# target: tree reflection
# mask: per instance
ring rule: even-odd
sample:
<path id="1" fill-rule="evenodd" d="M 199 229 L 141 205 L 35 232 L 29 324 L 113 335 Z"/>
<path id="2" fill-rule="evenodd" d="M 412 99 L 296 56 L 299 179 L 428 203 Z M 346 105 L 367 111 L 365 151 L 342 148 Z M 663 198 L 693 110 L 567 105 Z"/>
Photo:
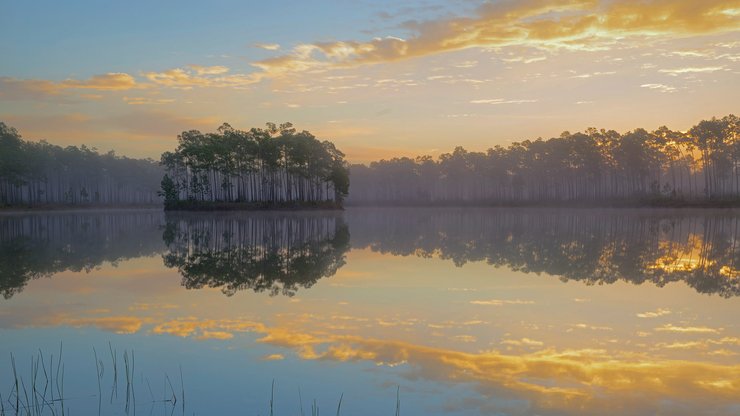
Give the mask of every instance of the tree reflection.
<path id="1" fill-rule="evenodd" d="M 140 211 L 118 212 L 99 212 L 11 215 L 0 216 L 0 292 L 6 300 L 22 291 L 30 279 L 45 277 L 64 271 L 89 272 L 105 262 L 116 263 L 123 260 L 151 255 L 162 251 L 162 244 L 158 236 L 162 213 L 157 211 Z"/>
<path id="2" fill-rule="evenodd" d="M 563 281 L 575 280 L 590 284 L 610 284 L 620 280 L 638 284 L 649 282 L 661 287 L 670 282 L 683 281 L 698 292 L 730 297 L 740 294 L 740 248 L 737 213 L 712 211 L 645 210 L 589 210 L 487 209 L 357 209 L 348 212 L 349 223 L 353 231 L 353 247 L 370 249 L 383 253 L 450 259 L 459 267 L 470 261 L 484 261 L 496 267 L 502 266 L 527 273 L 558 275 Z"/>
<path id="3" fill-rule="evenodd" d="M 345 263 L 345 254 L 349 248 L 349 231 L 341 216 L 334 214 L 312 213 L 286 213 L 216 214 L 168 214 L 163 238 L 169 250 L 163 256 L 165 266 L 177 268 L 183 278 L 182 283 L 187 289 L 221 288 L 222 292 L 230 296 L 240 290 L 250 289 L 256 292 L 267 292 L 271 295 L 281 294 L 291 296 L 300 288 L 310 288 L 321 278 L 334 275 Z"/>

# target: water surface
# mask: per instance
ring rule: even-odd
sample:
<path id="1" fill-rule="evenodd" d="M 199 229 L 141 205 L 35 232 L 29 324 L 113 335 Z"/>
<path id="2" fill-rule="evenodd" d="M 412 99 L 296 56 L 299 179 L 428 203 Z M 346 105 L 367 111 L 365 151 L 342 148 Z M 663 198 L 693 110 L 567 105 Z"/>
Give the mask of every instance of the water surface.
<path id="1" fill-rule="evenodd" d="M 740 412 L 740 329 L 735 322 L 740 310 L 740 248 L 737 211 L 681 210 L 352 209 L 342 212 L 283 213 L 167 214 L 157 211 L 126 211 L 6 214 L 0 218 L 0 388 L 6 414 L 13 414 L 16 402 L 11 353 L 21 382 L 19 402 L 34 404 L 33 373 L 39 390 L 36 409 L 59 413 L 62 403 L 40 395 L 50 372 L 55 396 L 63 373 L 63 407 L 71 414 L 269 414 L 271 395 L 275 415 L 310 414 L 314 402 L 324 414 L 334 414 L 341 395 L 341 415 L 375 415 L 401 415 L 559 414 L 731 414 Z"/>

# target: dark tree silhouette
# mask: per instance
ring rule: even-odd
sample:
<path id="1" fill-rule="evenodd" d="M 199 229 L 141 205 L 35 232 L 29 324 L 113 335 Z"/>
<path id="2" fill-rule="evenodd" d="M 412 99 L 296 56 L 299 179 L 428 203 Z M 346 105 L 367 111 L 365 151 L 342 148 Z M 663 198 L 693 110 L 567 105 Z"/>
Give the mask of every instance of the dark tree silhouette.
<path id="1" fill-rule="evenodd" d="M 0 294 L 7 299 L 20 292 L 30 280 L 51 275 L 68 270 L 86 273 L 107 262 L 114 264 L 122 260 L 152 255 L 163 251 L 164 247 L 161 241 L 159 227 L 163 220 L 162 212 L 138 211 L 116 212 L 57 213 L 47 215 L 0 215 Z"/>
<path id="2" fill-rule="evenodd" d="M 299 288 L 309 288 L 322 278 L 331 276 L 345 264 L 344 257 L 349 248 L 349 231 L 341 217 L 327 214 L 303 215 L 299 214 L 235 216 L 172 215 L 168 214 L 166 227 L 162 236 L 169 250 L 162 256 L 167 267 L 177 268 L 183 279 L 183 286 L 189 289 L 199 289 L 205 287 L 217 287 L 230 296 L 241 290 L 266 291 L 271 295 L 281 294 L 292 297 Z"/>
<path id="3" fill-rule="evenodd" d="M 161 163 L 166 169 L 169 180 L 173 181 L 177 192 L 172 194 L 170 190 L 162 190 L 172 197 L 167 202 L 169 206 L 193 206 L 195 202 L 241 202 L 271 205 L 286 203 L 307 204 L 331 201 L 340 206 L 343 199 L 348 194 L 349 180 L 344 154 L 328 141 L 321 142 L 307 131 L 297 132 L 290 123 L 280 124 L 268 123 L 265 129 L 253 128 L 248 131 L 237 130 L 224 123 L 216 133 L 202 133 L 195 130 L 184 132 L 178 136 L 179 145 L 174 152 L 167 152 L 162 155 Z M 191 203 L 178 204 L 183 200 Z M 163 186 L 171 184 L 163 182 Z"/>
<path id="4" fill-rule="evenodd" d="M 451 153 L 442 154 L 436 161 L 429 156 L 383 160 L 366 165 L 354 165 L 350 167 L 352 183 L 348 204 L 468 204 L 472 203 L 511 204 L 574 201 L 592 202 L 597 201 L 705 201 L 740 198 L 740 125 L 738 117 L 730 115 L 720 119 L 703 120 L 685 134 L 662 127 L 652 133 L 640 128 L 621 135 L 613 130 L 588 129 L 582 133 L 565 132 L 558 138 L 518 141 L 505 148 L 497 146 L 485 152 L 469 152 L 459 146 Z"/>
<path id="5" fill-rule="evenodd" d="M 740 219 L 731 212 L 708 212 L 665 210 L 580 210 L 576 213 L 559 210 L 528 208 L 521 209 L 445 208 L 422 210 L 411 208 L 394 208 L 376 209 L 359 208 L 348 211 L 347 216 L 353 235 L 352 244 L 353 248 L 370 248 L 379 252 L 405 256 L 438 257 L 451 260 L 459 267 L 470 261 L 484 261 L 491 265 L 529 273 L 544 273 L 560 277 L 564 281 L 575 280 L 590 284 L 606 284 L 623 281 L 639 284 L 650 282 L 658 286 L 673 282 L 682 281 L 699 292 L 729 297 L 740 296 Z"/>
<path id="6" fill-rule="evenodd" d="M 134 159 L 116 156 L 113 152 L 102 154 L 85 146 L 77 147 L 71 146 L 64 148 L 44 142 L 31 142 L 23 140 L 16 130 L 0 121 L 0 205 L 108 205 L 159 204 L 160 198 L 156 195 L 163 169 L 151 160 Z"/>

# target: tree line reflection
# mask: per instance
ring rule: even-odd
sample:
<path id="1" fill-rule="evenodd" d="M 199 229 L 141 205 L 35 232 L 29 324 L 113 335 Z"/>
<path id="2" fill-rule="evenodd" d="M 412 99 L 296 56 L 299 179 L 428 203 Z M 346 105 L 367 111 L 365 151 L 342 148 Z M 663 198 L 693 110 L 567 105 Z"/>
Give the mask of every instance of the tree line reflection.
<path id="1" fill-rule="evenodd" d="M 641 284 L 649 282 L 661 287 L 670 282 L 682 281 L 699 292 L 729 297 L 740 295 L 740 249 L 738 216 L 732 212 L 664 210 L 583 210 L 569 211 L 530 209 L 518 210 L 505 209 L 495 210 L 447 209 L 425 210 L 400 209 L 354 210 L 348 213 L 353 235 L 353 248 L 369 248 L 378 252 L 404 256 L 436 257 L 452 260 L 457 267 L 472 261 L 484 261 L 491 265 L 528 273 L 544 273 L 560 277 L 562 281 L 574 280 L 590 284 L 609 284 L 619 281 Z"/>
<path id="2" fill-rule="evenodd" d="M 0 216 L 0 292 L 5 300 L 22 291 L 29 280 L 51 276 L 62 271 L 89 272 L 105 262 L 116 264 L 121 261 L 156 254 L 162 250 L 160 225 L 163 217 L 162 212 L 152 210 L 146 211 L 65 213 Z"/>
<path id="3" fill-rule="evenodd" d="M 164 214 L 156 211 L 14 215 L 0 216 L 0 292 L 6 300 L 23 290 L 29 280 L 66 271 L 90 271 L 104 264 L 146 256 L 162 255 L 164 266 L 178 270 L 187 289 L 218 288 L 228 296 L 243 290 L 291 296 L 301 289 L 309 288 L 322 278 L 333 276 L 343 265 L 350 247 L 400 256 L 434 257 L 451 260 L 457 267 L 476 260 L 522 272 L 553 275 L 564 281 L 575 280 L 591 285 L 624 281 L 636 284 L 650 283 L 659 286 L 681 281 L 700 292 L 729 298 L 740 294 L 740 267 L 739 216 L 731 211 L 644 210 L 576 211 L 526 209 L 396 209 L 352 209 L 342 213 L 182 213 Z"/>
<path id="4" fill-rule="evenodd" d="M 168 216 L 163 238 L 168 249 L 163 256 L 165 266 L 177 269 L 183 278 L 182 283 L 187 289 L 220 288 L 223 293 L 230 296 L 240 290 L 252 290 L 256 292 L 267 292 L 271 295 L 281 294 L 291 296 L 300 288 L 309 288 L 322 278 L 334 275 L 345 263 L 345 254 L 349 248 L 349 229 L 340 216 L 321 214 L 308 215 L 304 214 L 213 215 L 182 214 Z"/>

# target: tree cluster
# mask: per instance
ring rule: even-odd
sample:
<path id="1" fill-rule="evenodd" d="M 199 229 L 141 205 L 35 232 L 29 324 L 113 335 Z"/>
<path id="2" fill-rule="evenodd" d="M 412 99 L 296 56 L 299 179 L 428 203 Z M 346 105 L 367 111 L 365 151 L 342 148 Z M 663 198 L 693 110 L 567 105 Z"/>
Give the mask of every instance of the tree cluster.
<path id="1" fill-rule="evenodd" d="M 78 147 L 72 146 L 63 148 L 43 141 L 39 142 L 24 141 L 15 129 L 0 121 L 0 205 L 79 204 L 121 205 L 132 204 L 155 204 L 161 200 L 157 195 L 162 169 L 152 160 L 134 159 L 116 156 L 113 152 L 102 154 L 85 146 Z"/>
<path id="2" fill-rule="evenodd" d="M 685 200 L 737 199 L 740 195 L 740 124 L 737 116 L 729 115 L 720 119 L 703 120 L 686 132 L 675 131 L 662 127 L 652 132 L 640 128 L 620 135 L 617 131 L 591 128 L 582 133 L 563 132 L 560 137 L 516 142 L 507 147 L 497 146 L 485 152 L 470 152 L 461 147 L 442 155 L 436 160 L 429 156 L 383 160 L 366 165 L 351 165 L 352 191 L 347 203 L 468 203 L 472 202 L 507 203 L 560 201 L 610 201 L 659 198 Z"/>
<path id="3" fill-rule="evenodd" d="M 339 204 L 348 193 L 349 183 L 348 172 L 343 154 L 329 141 L 320 141 L 307 131 L 297 132 L 290 123 L 281 124 L 267 123 L 266 129 L 254 128 L 247 131 L 238 130 L 225 123 L 214 133 L 204 133 L 194 130 L 184 132 L 178 136 L 178 146 L 175 151 L 162 154 L 161 163 L 166 169 L 166 175 L 162 181 L 162 192 L 166 204 L 173 205 L 179 201 L 212 202 L 234 202 L 276 204 L 286 203 L 307 204 L 331 201 Z"/>
<path id="4" fill-rule="evenodd" d="M 266 292 L 273 296 L 280 294 L 292 297 L 300 288 L 309 288 L 322 278 L 333 276 L 345 263 L 345 255 L 349 248 L 349 231 L 341 217 L 323 214 L 311 215 L 276 215 L 268 214 L 244 216 L 203 216 L 177 215 L 168 213 L 166 225 L 162 237 L 169 249 L 162 255 L 165 267 L 176 268 L 182 276 L 182 285 L 189 289 L 220 288 L 223 293 L 230 296 L 241 290 L 251 290 L 255 292 Z"/>

